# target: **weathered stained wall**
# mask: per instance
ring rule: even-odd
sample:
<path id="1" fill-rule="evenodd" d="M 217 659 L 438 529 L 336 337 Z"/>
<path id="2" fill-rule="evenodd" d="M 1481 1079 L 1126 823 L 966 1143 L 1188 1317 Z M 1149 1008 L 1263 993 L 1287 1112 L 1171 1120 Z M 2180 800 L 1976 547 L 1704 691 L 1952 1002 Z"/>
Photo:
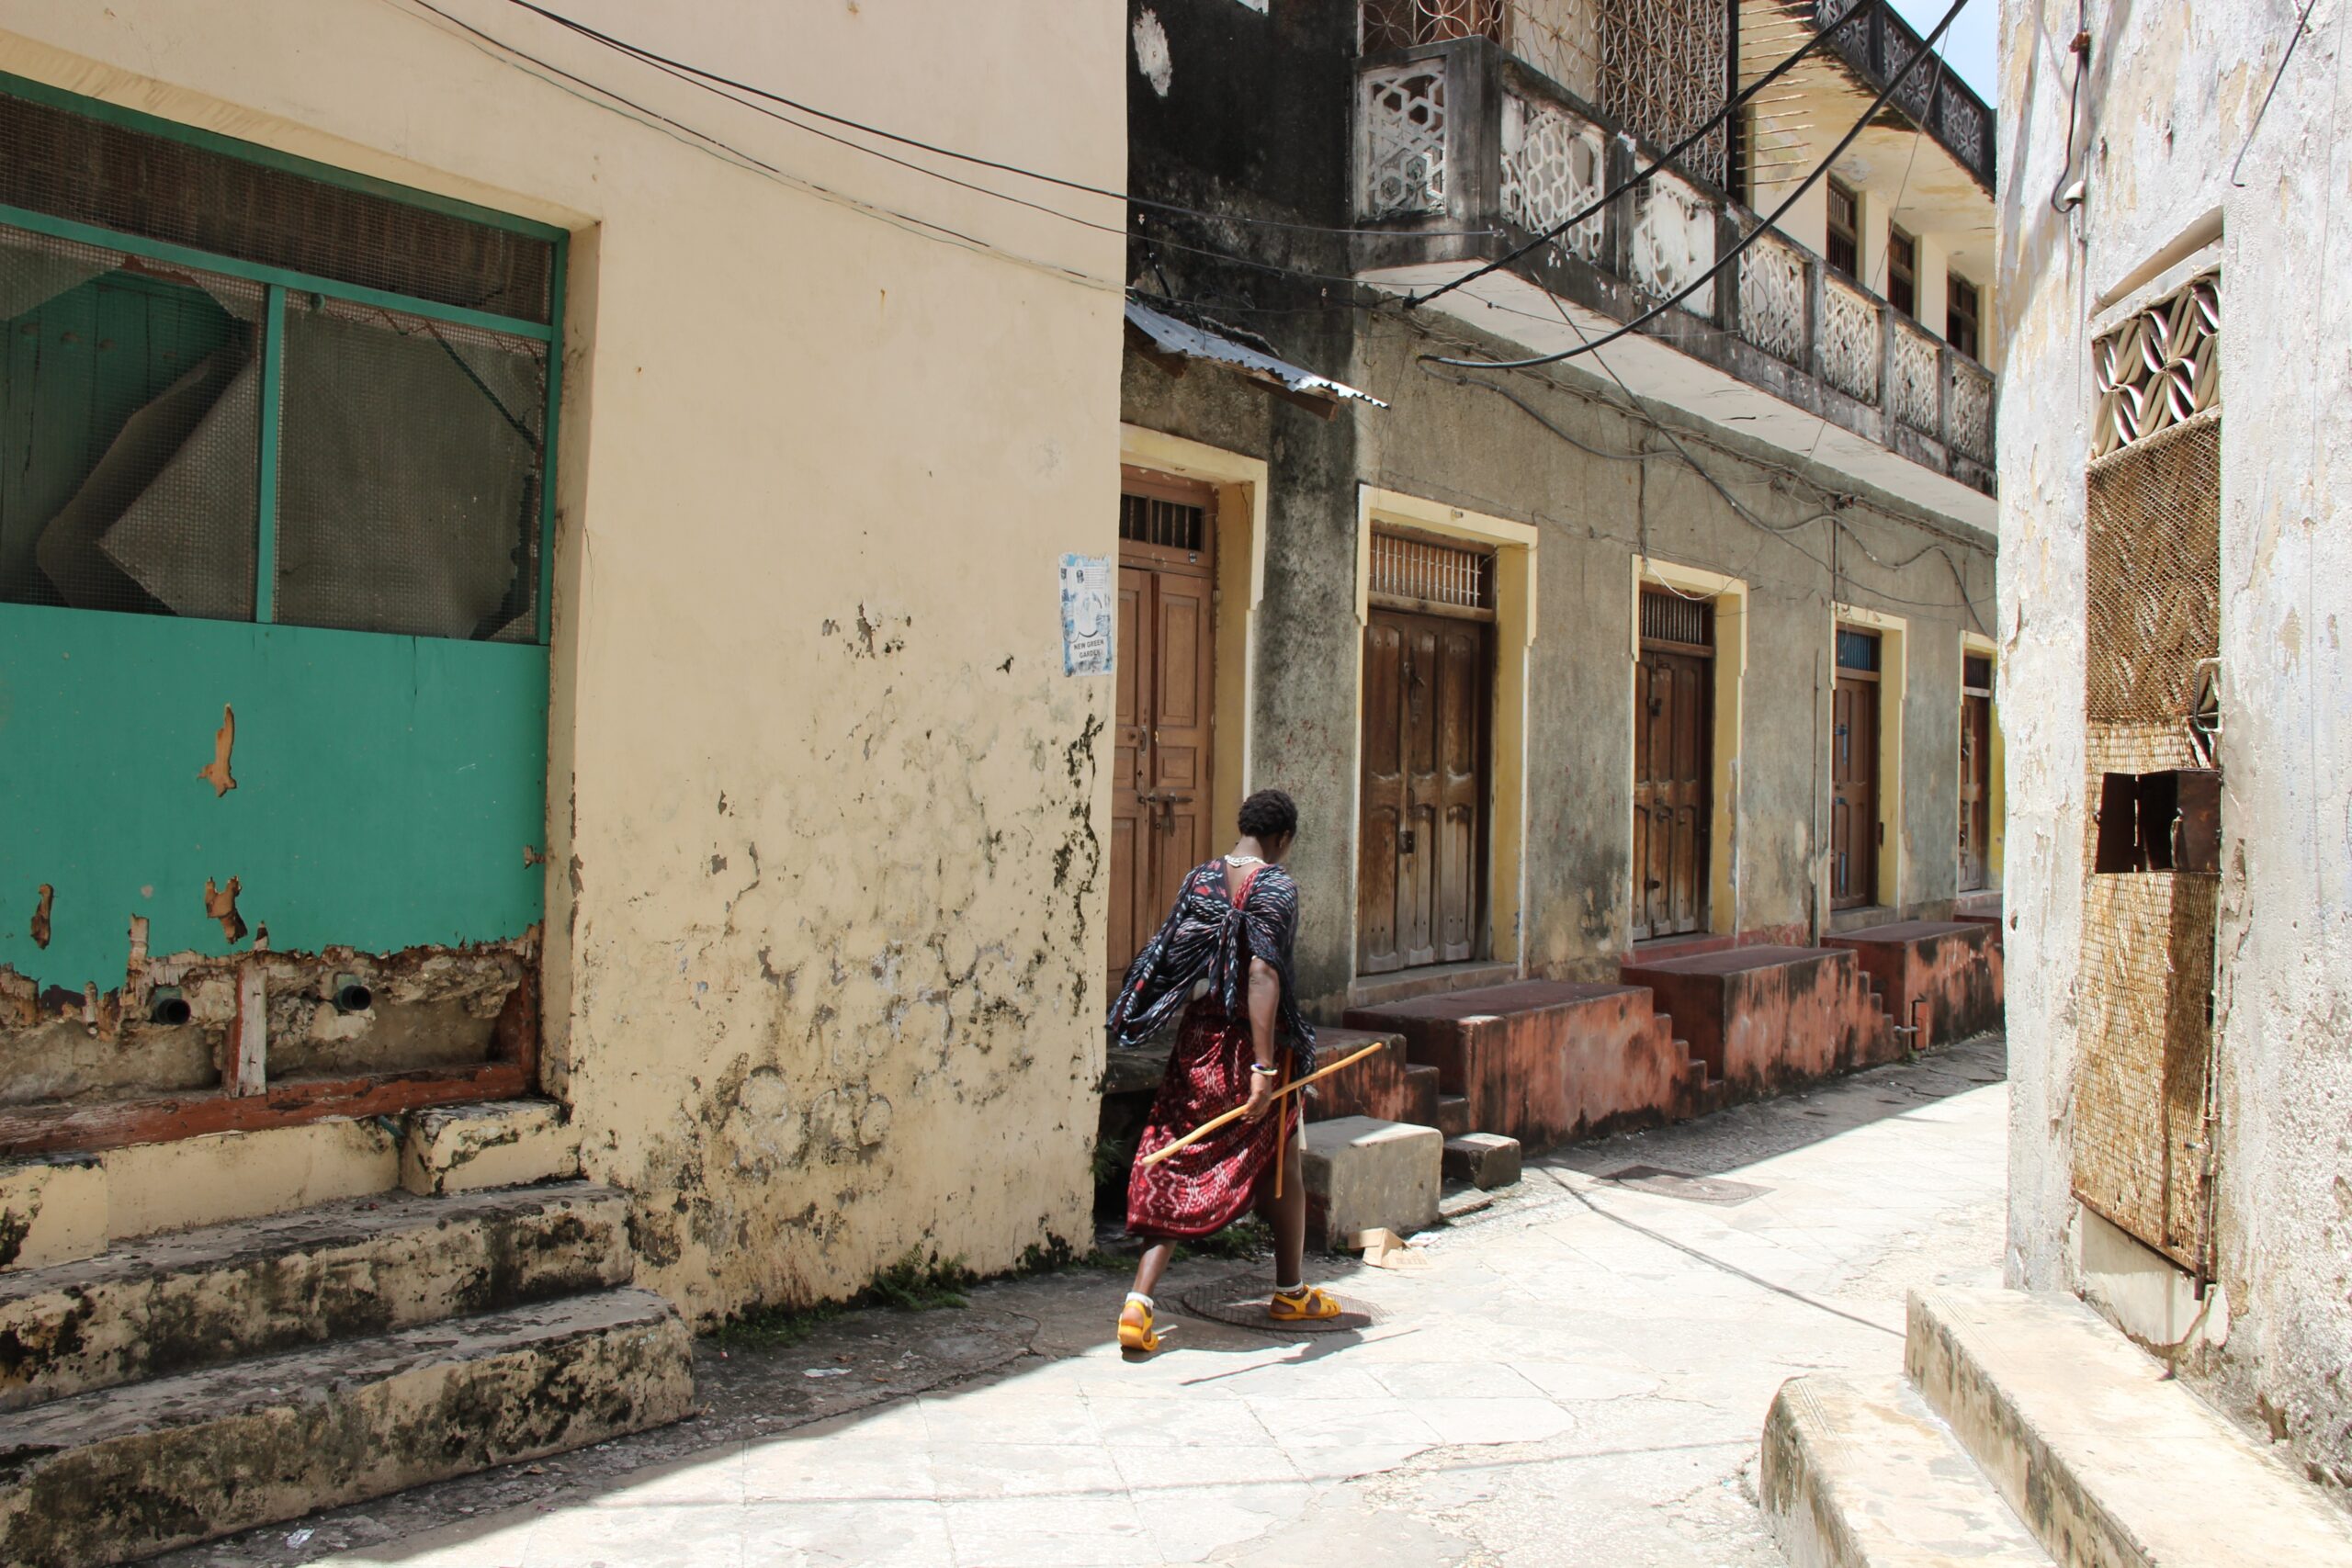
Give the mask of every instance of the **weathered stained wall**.
<path id="1" fill-rule="evenodd" d="M 472 25 L 783 170 L 777 177 L 492 51 L 424 14 L 362 0 L 266 0 L 229 12 L 143 0 L 96 8 L 5 0 L 0 68 L 339 165 L 561 224 L 574 231 L 560 445 L 548 811 L 548 1078 L 572 1110 L 586 1173 L 632 1192 L 640 1275 L 697 1314 L 847 1292 L 912 1246 L 1001 1268 L 1031 1246 L 1083 1235 L 1099 1050 L 1102 682 L 1066 679 L 1058 660 L 1057 556 L 1114 547 L 1120 254 L 1116 238 L 936 182 L 789 130 L 486 0 L 449 7 Z M 667 12 L 582 0 L 579 19 L 902 132 L 1112 188 L 1123 182 L 1122 17 L 1026 0 L 973 7 L 707 6 Z M 1066 207 L 1115 225 L 1118 203 L 1071 196 Z"/>
<path id="2" fill-rule="evenodd" d="M 2217 1031 L 2220 1085 L 2217 1299 L 2197 1334 L 2227 1341 L 2185 1365 L 2241 1416 L 2291 1441 L 2309 1475 L 2339 1490 L 2352 1484 L 2352 1393 L 2342 1375 L 2352 1327 L 2352 1071 L 2341 1021 L 2352 1001 L 2352 743 L 2343 721 L 2352 693 L 2341 629 L 2352 555 L 2338 513 L 2352 448 L 2341 414 L 2352 373 L 2337 351 L 2352 304 L 2330 218 L 2352 176 L 2336 117 L 2346 65 L 2343 12 L 2317 13 L 2252 141 L 2256 107 L 2277 72 L 2299 8 L 2284 0 L 2211 0 L 2162 6 L 2093 4 L 2072 179 L 2086 182 L 2081 209 L 2062 217 L 2049 204 L 2061 181 L 2077 14 L 2072 0 L 2007 0 L 2002 27 L 2004 133 L 2000 250 L 2008 357 L 2002 422 L 2001 691 L 2011 818 L 2006 863 L 2011 1101 L 2010 1280 L 2032 1288 L 2071 1287 L 2110 1272 L 2119 1233 L 2078 1212 L 2070 1193 L 2069 1095 L 2076 1056 L 2083 833 L 2084 505 L 2092 337 L 2144 287 L 2218 259 L 2222 274 L 2221 543 L 2224 821 Z"/>
<path id="3" fill-rule="evenodd" d="M 1718 930 L 1808 931 L 1828 914 L 1822 883 L 1830 727 L 1833 601 L 1906 619 L 1910 701 L 1905 705 L 1898 902 L 1904 913 L 1943 914 L 1956 892 L 1961 635 L 1992 629 L 1992 539 L 1794 454 L 1662 411 L 1671 428 L 1758 520 L 1743 521 L 1600 372 L 1567 366 L 1536 376 L 1422 367 L 1419 357 L 1476 342 L 1498 355 L 1510 346 L 1436 311 L 1409 321 L 1347 308 L 1347 287 L 1215 263 L 1199 250 L 1237 250 L 1326 275 L 1345 274 L 1351 258 L 1343 237 L 1149 214 L 1129 260 L 1132 276 L 1238 328 L 1265 335 L 1286 358 L 1373 392 L 1388 409 L 1349 403 L 1328 423 L 1206 367 L 1175 378 L 1130 354 L 1122 389 L 1124 418 L 1270 463 L 1266 594 L 1259 611 L 1251 784 L 1292 790 L 1307 826 L 1292 861 L 1305 893 L 1298 973 L 1310 1001 L 1336 1015 L 1352 980 L 1360 630 L 1353 603 L 1359 486 L 1370 486 L 1537 526 L 1537 632 L 1531 652 L 1521 930 L 1502 932 L 1497 956 L 1557 979 L 1611 979 L 1631 936 L 1634 555 L 1719 571 L 1749 583 L 1748 650 L 1731 845 L 1737 874 Z M 1154 0 L 1129 12 L 1156 39 L 1153 73 L 1128 68 L 1133 190 L 1159 199 L 1296 224 L 1348 227 L 1353 36 L 1346 8 L 1280 7 L 1262 17 L 1224 0 Z M 1825 519 L 1835 497 L 1847 526 Z"/>

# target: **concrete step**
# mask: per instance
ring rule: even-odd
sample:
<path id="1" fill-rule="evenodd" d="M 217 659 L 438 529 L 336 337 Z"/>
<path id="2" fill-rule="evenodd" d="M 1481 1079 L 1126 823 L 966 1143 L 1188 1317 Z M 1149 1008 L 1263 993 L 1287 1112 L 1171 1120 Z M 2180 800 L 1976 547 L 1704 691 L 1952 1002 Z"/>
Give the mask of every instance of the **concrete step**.
<path id="1" fill-rule="evenodd" d="M 1448 1139 L 1465 1135 L 1470 1130 L 1470 1101 L 1466 1096 L 1455 1094 L 1441 1094 L 1437 1099 L 1435 1124 Z M 1438 1069 L 1430 1067 L 1426 1069 L 1434 1076 Z"/>
<path id="2" fill-rule="evenodd" d="M 1301 1134 L 1302 1167 L 1308 1197 L 1308 1237 L 1330 1251 L 1349 1250 L 1359 1234 L 1380 1228 L 1408 1235 L 1437 1223 L 1442 1189 L 1442 1135 L 1431 1127 L 1353 1116 L 1306 1123 Z"/>
<path id="3" fill-rule="evenodd" d="M 1348 1025 L 1402 1034 L 1413 1062 L 1438 1068 L 1442 1092 L 1468 1100 L 1468 1129 L 1502 1134 L 1538 1148 L 1572 1139 L 1664 1122 L 1674 1115 L 1683 1064 L 1657 1027 L 1650 993 L 1636 986 L 1523 981 L 1347 1011 Z"/>
<path id="4" fill-rule="evenodd" d="M 2016 1512 L 2064 1568 L 2352 1568 L 2352 1526 L 2298 1476 L 2072 1297 L 1949 1290 L 1911 1294 L 1905 1363 L 1913 1380 Z"/>
<path id="5" fill-rule="evenodd" d="M 1925 1049 L 1999 1027 L 2004 1015 L 2004 962 L 1996 927 L 1971 921 L 1904 921 L 1851 931 L 1823 938 L 1825 946 L 1851 951 L 1869 979 L 1876 1002 L 1901 1032 L 1896 1039 L 1914 1049 Z"/>
<path id="6" fill-rule="evenodd" d="M 1726 1099 L 1737 1102 L 1785 1092 L 1836 1073 L 1901 1057 L 1902 1054 L 1852 950 L 1759 944 L 1691 956 L 1624 964 L 1620 974 L 1627 983 L 1651 988 L 1657 1009 L 1671 1017 L 1712 1077 L 1726 1081 Z"/>
<path id="7" fill-rule="evenodd" d="M 1758 1480 L 1760 1504 L 1772 1534 L 1793 1568 L 2052 1568 L 2052 1561 L 1914 1388 L 1901 1377 L 1857 1382 L 1814 1374 L 1783 1383 L 1767 1416 Z"/>
<path id="8" fill-rule="evenodd" d="M 1351 1116 L 1366 1116 L 1382 1120 L 1426 1123 L 1433 1117 L 1438 1084 L 1435 1071 L 1411 1064 L 1403 1037 L 1394 1033 L 1327 1027 L 1318 1031 L 1317 1057 L 1323 1064 L 1343 1060 L 1368 1045 L 1383 1043 L 1385 1047 L 1316 1085 L 1309 1092 L 1306 1115 L 1312 1122 Z"/>
<path id="9" fill-rule="evenodd" d="M 511 1461 L 558 1452 L 680 1418 L 692 1403 L 691 1337 L 684 1323 L 658 1294 L 628 1288 L 272 1356 L 137 1385 L 86 1393 L 0 1417 L 0 1562 L 109 1565 L 230 1532 Z"/>
<path id="10" fill-rule="evenodd" d="M 1521 1150 L 1517 1140 L 1499 1134 L 1475 1132 L 1446 1138 L 1442 1147 L 1442 1172 L 1447 1180 L 1465 1182 L 1480 1190 L 1487 1190 L 1515 1185 L 1521 1177 Z"/>
<path id="11" fill-rule="evenodd" d="M 303 1346 L 379 1334 L 461 1314 L 494 1311 L 627 1283 L 632 1274 L 625 1197 L 601 1186 L 576 1181 L 428 1198 L 398 1191 L 122 1244 L 82 1261 L 0 1274 L 0 1410 L 9 1410 Z"/>

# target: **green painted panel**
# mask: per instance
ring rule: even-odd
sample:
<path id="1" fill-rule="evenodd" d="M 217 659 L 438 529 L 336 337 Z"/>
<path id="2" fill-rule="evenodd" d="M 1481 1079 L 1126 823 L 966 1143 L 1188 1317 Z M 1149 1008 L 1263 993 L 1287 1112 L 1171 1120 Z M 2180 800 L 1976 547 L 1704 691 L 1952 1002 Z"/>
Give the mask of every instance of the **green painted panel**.
<path id="1" fill-rule="evenodd" d="M 345 944 L 368 951 L 514 938 L 542 917 L 545 873 L 525 855 L 544 846 L 548 650 L 539 647 L 0 604 L 0 962 L 48 987 L 111 988 L 122 981 L 130 917 L 149 918 L 151 952 L 232 952 L 219 922 L 204 914 L 205 882 L 240 880 L 239 912 L 280 952 Z M 224 705 L 234 710 L 233 789 L 221 795 L 198 773 L 212 761 Z M 28 935 L 40 884 L 54 886 L 51 943 L 42 951 Z"/>

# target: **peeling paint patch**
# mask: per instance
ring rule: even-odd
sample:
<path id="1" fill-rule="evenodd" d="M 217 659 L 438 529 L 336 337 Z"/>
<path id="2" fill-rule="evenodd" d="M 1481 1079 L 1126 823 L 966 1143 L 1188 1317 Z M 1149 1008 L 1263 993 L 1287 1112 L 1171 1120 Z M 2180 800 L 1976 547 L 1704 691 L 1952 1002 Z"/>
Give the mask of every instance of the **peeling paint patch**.
<path id="1" fill-rule="evenodd" d="M 38 948 L 47 949 L 51 936 L 51 921 L 54 890 L 52 885 L 43 884 L 38 887 L 37 904 L 29 926 L 29 935 Z"/>
<path id="2" fill-rule="evenodd" d="M 204 907 L 207 917 L 219 920 L 226 940 L 232 943 L 242 941 L 248 930 L 236 907 L 240 886 L 240 880 L 232 874 L 224 888 L 217 887 L 212 878 L 208 877 L 204 894 Z"/>
<path id="3" fill-rule="evenodd" d="M 1137 69 L 1153 88 L 1157 96 L 1164 98 L 1169 96 L 1172 80 L 1172 58 L 1164 28 L 1153 10 L 1144 9 L 1138 13 L 1132 32 Z"/>
<path id="4" fill-rule="evenodd" d="M 198 770 L 198 780 L 213 784 L 217 799 L 238 786 L 232 773 L 231 764 L 235 735 L 235 723 L 232 707 L 224 704 L 222 723 L 216 733 L 214 759 L 209 765 Z"/>

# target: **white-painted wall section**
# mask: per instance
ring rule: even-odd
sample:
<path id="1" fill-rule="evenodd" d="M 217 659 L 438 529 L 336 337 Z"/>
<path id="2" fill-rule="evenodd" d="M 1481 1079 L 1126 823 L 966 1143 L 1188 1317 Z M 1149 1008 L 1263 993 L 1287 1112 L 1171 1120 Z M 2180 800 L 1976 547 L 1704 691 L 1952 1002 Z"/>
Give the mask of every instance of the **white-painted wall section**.
<path id="1" fill-rule="evenodd" d="M 2084 1220 L 2070 1193 L 2069 1100 L 2075 1059 L 2084 825 L 2084 517 L 2094 336 L 2133 300 L 2200 264 L 2222 268 L 2221 619 L 2226 709 L 2218 1051 L 2221 1095 L 2217 1262 L 2227 1343 L 2208 1325 L 2183 1366 L 2241 1416 L 2290 1441 L 2303 1471 L 2344 1497 L 2352 1486 L 2352 1388 L 2344 1375 L 2352 1326 L 2352 536 L 2342 498 L 2352 491 L 2352 362 L 2344 355 L 2352 307 L 2335 204 L 2352 206 L 2352 145 L 2340 125 L 2352 7 L 2321 6 L 2257 127 L 2256 112 L 2297 25 L 2291 0 L 2207 0 L 2152 6 L 2093 0 L 2074 144 L 2065 141 L 2076 74 L 2076 0 L 2006 0 L 2002 21 L 2002 129 L 1998 297 L 2007 343 L 2001 424 L 2000 685 L 2010 816 L 2005 864 L 2012 1094 L 2009 1279 L 2023 1287 L 2083 1289 Z M 2086 195 L 2075 211 L 2053 211 L 2052 195 L 2079 178 Z"/>

